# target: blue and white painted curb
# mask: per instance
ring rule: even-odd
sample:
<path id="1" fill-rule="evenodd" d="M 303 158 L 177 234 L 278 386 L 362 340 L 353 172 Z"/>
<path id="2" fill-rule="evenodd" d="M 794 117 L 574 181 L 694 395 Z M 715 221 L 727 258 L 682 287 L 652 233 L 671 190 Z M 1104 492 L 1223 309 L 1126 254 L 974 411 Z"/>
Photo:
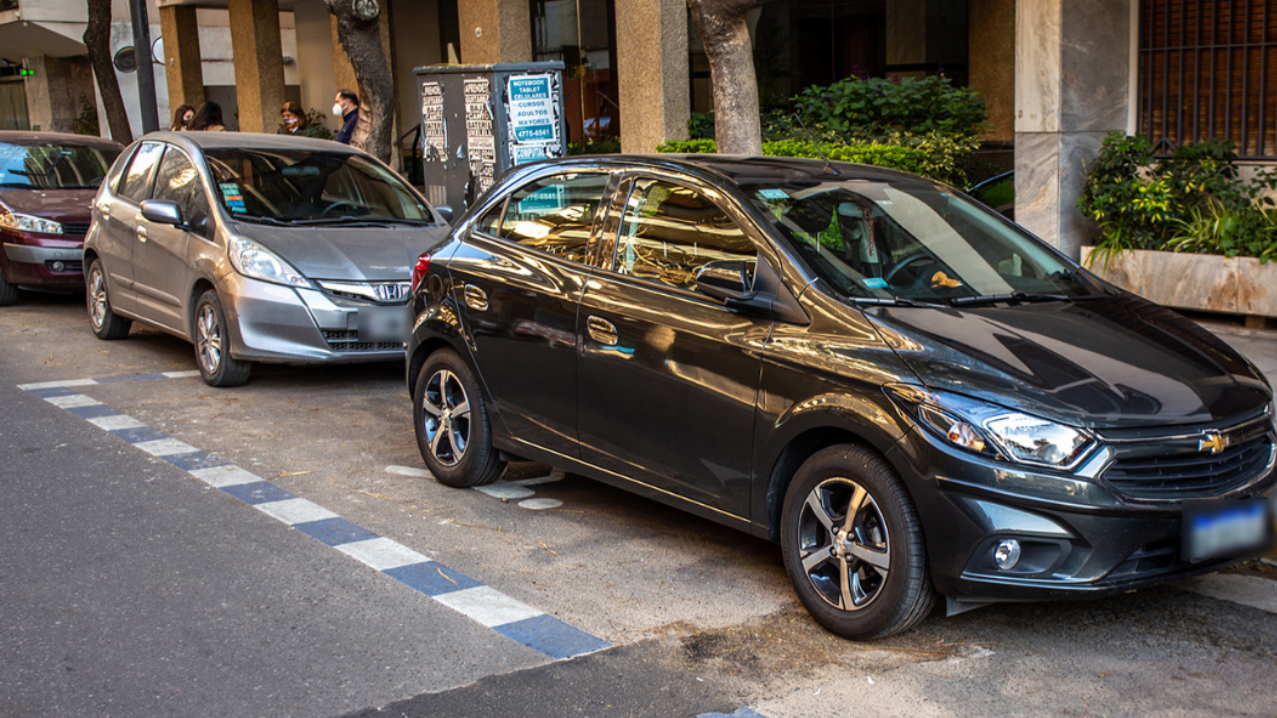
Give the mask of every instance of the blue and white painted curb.
<path id="1" fill-rule="evenodd" d="M 610 648 L 611 644 L 447 567 L 391 539 L 377 535 L 308 500 L 297 497 L 254 474 L 174 438 L 76 390 L 81 387 L 113 383 L 199 376 L 198 370 L 18 385 L 22 389 L 91 423 L 143 451 L 176 466 L 197 479 L 232 496 L 275 519 L 347 555 L 483 625 L 511 639 L 558 661 Z"/>

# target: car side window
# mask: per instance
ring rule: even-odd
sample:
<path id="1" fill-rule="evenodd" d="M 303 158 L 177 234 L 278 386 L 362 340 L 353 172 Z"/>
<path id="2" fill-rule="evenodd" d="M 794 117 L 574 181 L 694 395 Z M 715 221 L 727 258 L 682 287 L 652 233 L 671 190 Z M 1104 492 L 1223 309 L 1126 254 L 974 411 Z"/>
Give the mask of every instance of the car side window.
<path id="1" fill-rule="evenodd" d="M 145 142 L 134 155 L 124 176 L 118 193 L 121 197 L 129 200 L 136 204 L 149 198 L 154 175 L 165 146 L 161 143 Z"/>
<path id="2" fill-rule="evenodd" d="M 499 237 L 579 263 L 586 263 L 588 245 L 597 212 L 602 202 L 609 175 L 605 173 L 566 173 L 540 179 L 522 187 L 507 199 Z"/>
<path id="3" fill-rule="evenodd" d="M 494 205 L 483 217 L 478 224 L 477 231 L 494 236 L 500 236 L 501 227 L 503 214 L 506 202 L 502 201 Z"/>
<path id="4" fill-rule="evenodd" d="M 158 169 L 153 194 L 154 199 L 174 201 L 181 209 L 185 224 L 194 225 L 203 218 L 208 216 L 209 206 L 197 170 L 191 160 L 181 150 L 171 147 L 166 151 Z"/>
<path id="5" fill-rule="evenodd" d="M 708 262 L 719 260 L 745 261 L 752 275 L 757 256 L 757 249 L 737 224 L 709 198 L 694 189 L 659 179 L 641 179 L 636 182 L 628 200 L 617 244 L 614 272 L 657 281 L 676 288 L 692 291 L 696 289 L 696 271 Z"/>

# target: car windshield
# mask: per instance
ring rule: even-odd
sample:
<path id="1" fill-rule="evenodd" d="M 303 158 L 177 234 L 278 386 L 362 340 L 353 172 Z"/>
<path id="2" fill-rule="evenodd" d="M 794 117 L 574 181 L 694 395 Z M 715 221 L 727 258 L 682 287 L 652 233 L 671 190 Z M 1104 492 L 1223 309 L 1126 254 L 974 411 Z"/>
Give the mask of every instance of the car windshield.
<path id="1" fill-rule="evenodd" d="M 777 231 L 818 275 L 847 297 L 889 300 L 899 298 L 918 301 L 962 303 L 976 297 L 989 298 L 1023 294 L 1049 298 L 1090 296 L 1102 291 L 1062 258 L 985 208 L 949 188 L 923 180 L 812 179 L 754 184 L 742 181 L 742 189 L 767 213 Z"/>
<path id="2" fill-rule="evenodd" d="M 118 147 L 65 144 L 56 142 L 40 143 L 0 143 L 0 189 L 96 189 L 122 150 Z"/>
<path id="3" fill-rule="evenodd" d="M 431 223 L 433 219 L 426 203 L 392 172 L 361 156 L 342 152 L 319 152 L 301 149 L 229 149 L 205 149 L 205 155 L 220 202 L 234 218 L 260 221 L 317 224 L 358 221 Z"/>

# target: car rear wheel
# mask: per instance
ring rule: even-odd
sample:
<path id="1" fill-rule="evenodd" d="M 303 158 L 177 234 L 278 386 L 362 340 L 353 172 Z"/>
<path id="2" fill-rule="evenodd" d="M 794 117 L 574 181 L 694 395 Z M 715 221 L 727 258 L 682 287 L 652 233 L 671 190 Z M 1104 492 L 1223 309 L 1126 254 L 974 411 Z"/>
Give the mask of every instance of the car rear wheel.
<path id="1" fill-rule="evenodd" d="M 210 289 L 204 292 L 197 301 L 195 309 L 194 338 L 196 359 L 205 384 L 216 387 L 230 387 L 243 385 L 248 380 L 252 367 L 251 362 L 236 360 L 229 354 L 229 336 L 225 315 L 216 292 Z"/>
<path id="2" fill-rule="evenodd" d="M 91 262 L 86 279 L 86 303 L 92 330 L 99 339 L 114 340 L 126 337 L 131 329 L 131 321 L 115 314 L 111 307 L 104 270 L 100 260 L 95 259 Z"/>
<path id="3" fill-rule="evenodd" d="M 879 638 L 908 630 L 924 619 L 935 605 L 936 595 L 930 581 L 921 525 L 908 494 L 890 466 L 877 454 L 862 446 L 845 444 L 822 449 L 807 460 L 799 469 L 787 490 L 782 517 L 781 535 L 784 563 L 800 599 L 816 620 L 835 634 L 858 641 Z"/>
<path id="4" fill-rule="evenodd" d="M 451 348 L 434 352 L 427 360 L 419 373 L 414 392 L 414 425 L 419 449 L 428 469 L 443 484 L 459 488 L 467 488 L 491 483 L 500 476 L 505 467 L 491 441 L 491 430 L 485 404 L 474 373 L 463 359 Z"/>

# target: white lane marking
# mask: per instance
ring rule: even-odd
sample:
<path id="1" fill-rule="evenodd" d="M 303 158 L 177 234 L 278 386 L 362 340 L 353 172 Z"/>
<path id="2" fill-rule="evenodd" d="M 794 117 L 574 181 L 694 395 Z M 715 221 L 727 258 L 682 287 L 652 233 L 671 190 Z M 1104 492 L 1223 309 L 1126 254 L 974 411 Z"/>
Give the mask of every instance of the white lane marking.
<path id="1" fill-rule="evenodd" d="M 90 406 L 103 404 L 103 403 L 84 394 L 72 394 L 63 396 L 45 397 L 45 401 L 64 409 L 69 408 Z"/>
<path id="2" fill-rule="evenodd" d="M 168 438 L 152 441 L 140 442 L 132 445 L 154 456 L 160 457 L 181 454 L 197 452 L 200 449 L 175 439 Z"/>
<path id="3" fill-rule="evenodd" d="M 253 507 L 275 518 L 286 524 L 291 525 L 339 517 L 337 514 L 314 503 L 305 499 L 297 498 L 257 504 Z"/>
<path id="4" fill-rule="evenodd" d="M 474 490 L 478 491 L 495 498 L 509 500 L 522 499 L 533 496 L 536 493 L 531 489 L 509 482 L 498 481 L 488 485 L 474 487 Z"/>
<path id="5" fill-rule="evenodd" d="M 1188 580 L 1180 584 L 1181 588 L 1214 598 L 1230 601 L 1277 614 L 1277 582 L 1263 577 L 1234 574 L 1213 574 Z"/>
<path id="6" fill-rule="evenodd" d="M 147 425 L 128 415 L 119 414 L 87 419 L 88 422 L 104 430 L 109 431 L 143 427 Z"/>
<path id="7" fill-rule="evenodd" d="M 96 385 L 98 383 L 95 379 L 80 379 L 55 381 L 18 385 L 18 389 L 29 390 L 83 386 Z"/>
<path id="8" fill-rule="evenodd" d="M 420 468 L 392 465 L 385 467 L 385 471 L 388 473 L 406 476 L 424 478 L 433 478 L 433 475 L 428 471 Z"/>
<path id="9" fill-rule="evenodd" d="M 478 586 L 472 588 L 435 596 L 435 600 L 490 628 L 542 615 L 543 612 L 526 605 L 487 586 Z"/>
<path id="10" fill-rule="evenodd" d="M 201 375 L 200 370 L 187 370 L 183 371 L 163 372 L 162 375 L 168 378 L 178 378 L 197 377 Z"/>
<path id="11" fill-rule="evenodd" d="M 534 510 L 542 510 L 558 508 L 563 505 L 561 501 L 556 499 L 542 498 L 534 498 L 521 501 L 517 504 L 522 508 Z"/>
<path id="12" fill-rule="evenodd" d="M 196 469 L 188 473 L 216 488 L 220 488 L 264 481 L 260 477 L 239 467 L 231 465 L 225 465 L 216 467 Z"/>
<path id="13" fill-rule="evenodd" d="M 429 558 L 388 538 L 380 537 L 363 541 L 337 545 L 336 549 L 351 556 L 378 571 L 383 571 L 403 566 L 426 562 Z"/>

